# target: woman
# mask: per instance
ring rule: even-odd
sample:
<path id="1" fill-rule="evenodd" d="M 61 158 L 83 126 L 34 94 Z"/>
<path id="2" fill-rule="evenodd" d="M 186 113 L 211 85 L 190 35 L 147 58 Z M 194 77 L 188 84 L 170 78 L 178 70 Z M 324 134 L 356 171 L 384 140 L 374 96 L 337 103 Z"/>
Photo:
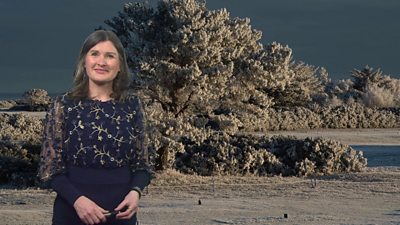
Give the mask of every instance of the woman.
<path id="1" fill-rule="evenodd" d="M 99 30 L 88 36 L 84 43 L 79 56 L 74 76 L 74 85 L 71 91 L 56 98 L 53 102 L 46 116 L 39 177 L 44 181 L 50 181 L 50 186 L 58 193 L 54 203 L 53 214 L 53 225 L 70 224 L 136 224 L 136 214 L 142 190 L 149 184 L 151 177 L 147 149 L 145 143 L 145 125 L 143 110 L 139 98 L 128 93 L 129 78 L 127 62 L 123 47 L 117 36 L 110 31 Z"/>

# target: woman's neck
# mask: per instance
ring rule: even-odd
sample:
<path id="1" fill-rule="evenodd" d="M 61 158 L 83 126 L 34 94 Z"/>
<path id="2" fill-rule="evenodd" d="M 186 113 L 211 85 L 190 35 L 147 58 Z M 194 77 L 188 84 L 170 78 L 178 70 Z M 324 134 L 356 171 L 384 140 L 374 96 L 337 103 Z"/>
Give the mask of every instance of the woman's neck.
<path id="1" fill-rule="evenodd" d="M 112 90 L 112 83 L 110 84 L 98 85 L 89 83 L 89 98 L 92 99 L 103 101 L 107 101 L 113 99 L 110 97 L 113 91 Z"/>

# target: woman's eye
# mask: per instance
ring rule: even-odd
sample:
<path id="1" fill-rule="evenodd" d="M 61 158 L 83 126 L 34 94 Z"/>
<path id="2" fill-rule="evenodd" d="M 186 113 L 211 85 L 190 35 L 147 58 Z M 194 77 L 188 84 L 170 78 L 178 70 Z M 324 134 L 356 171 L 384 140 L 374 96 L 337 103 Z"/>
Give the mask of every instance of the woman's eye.
<path id="1" fill-rule="evenodd" d="M 98 52 L 91 52 L 91 54 L 89 55 L 94 56 L 98 56 Z"/>

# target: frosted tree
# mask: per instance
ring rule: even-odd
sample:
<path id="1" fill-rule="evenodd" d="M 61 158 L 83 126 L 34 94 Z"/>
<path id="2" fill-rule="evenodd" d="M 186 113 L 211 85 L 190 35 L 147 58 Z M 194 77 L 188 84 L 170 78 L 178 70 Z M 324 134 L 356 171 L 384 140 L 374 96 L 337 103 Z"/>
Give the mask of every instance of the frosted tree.
<path id="1" fill-rule="evenodd" d="M 222 99 L 233 98 L 245 101 L 251 98 L 258 99 L 260 104 L 266 106 L 270 103 L 254 84 L 258 83 L 264 86 L 272 85 L 276 83 L 263 65 L 264 49 L 260 43 L 261 33 L 251 28 L 249 19 L 231 18 L 226 9 L 216 10 L 208 10 L 203 2 L 192 0 L 167 0 L 160 1 L 155 9 L 144 3 L 127 3 L 119 15 L 106 22 L 120 37 L 127 49 L 130 67 L 136 72 L 136 78 L 135 85 L 148 92 L 146 94 L 160 103 L 165 111 L 172 112 L 176 117 L 183 113 L 200 112 L 207 112 L 218 107 Z"/>
<path id="2" fill-rule="evenodd" d="M 237 130 L 236 117 L 246 122 L 250 122 L 250 126 L 258 123 L 257 118 L 267 118 L 265 109 L 273 103 L 267 91 L 268 88 L 284 88 L 288 69 L 288 64 L 291 54 L 291 49 L 273 43 L 270 49 L 266 49 L 259 41 L 261 37 L 261 32 L 251 29 L 250 19 L 231 18 L 226 9 L 216 10 L 208 10 L 204 2 L 193 0 L 167 0 L 159 2 L 156 9 L 145 3 L 127 3 L 117 16 L 105 22 L 120 38 L 126 49 L 130 67 L 135 74 L 133 87 L 138 89 L 149 99 L 147 110 L 150 124 L 158 131 L 156 150 L 163 164 L 171 164 L 175 152 L 182 151 L 181 137 L 184 136 L 192 141 L 201 141 L 207 138 L 207 131 L 203 128 L 212 127 L 212 120 L 224 125 L 218 127 L 227 127 L 231 130 Z M 250 120 L 247 115 L 251 114 Z"/>
<path id="3" fill-rule="evenodd" d="M 369 85 L 374 83 L 376 84 L 380 83 L 383 78 L 382 71 L 379 69 L 375 70 L 367 65 L 361 70 L 354 69 L 351 73 L 351 75 L 354 81 L 354 89 L 359 90 L 357 91 L 363 92 L 366 90 Z"/>
<path id="4" fill-rule="evenodd" d="M 354 79 L 354 83 L 353 87 L 356 92 L 356 98 L 357 98 L 368 107 L 398 107 L 400 103 L 400 80 L 396 79 L 384 74 L 380 69 L 375 70 L 367 65 L 361 70 L 356 69 L 352 71 L 352 78 Z"/>
<path id="5" fill-rule="evenodd" d="M 299 63 L 291 63 L 290 65 L 288 74 L 292 74 L 292 76 L 286 78 L 285 82 L 286 82 L 285 88 L 280 90 L 274 90 L 272 94 L 275 100 L 275 105 L 280 106 L 290 107 L 297 106 L 307 106 L 310 104 L 323 93 L 324 87 L 320 78 L 318 74 L 319 69 L 301 62 Z"/>

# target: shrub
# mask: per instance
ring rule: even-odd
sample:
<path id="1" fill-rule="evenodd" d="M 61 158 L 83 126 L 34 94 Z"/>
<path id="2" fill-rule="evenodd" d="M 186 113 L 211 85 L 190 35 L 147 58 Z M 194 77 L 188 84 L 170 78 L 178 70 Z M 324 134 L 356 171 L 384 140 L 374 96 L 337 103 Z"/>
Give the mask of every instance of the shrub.
<path id="1" fill-rule="evenodd" d="M 11 184 L 19 186 L 32 186 L 36 184 L 36 176 L 41 144 L 43 127 L 42 120 L 34 117 L 26 116 L 22 114 L 14 114 L 10 115 L 6 114 L 0 114 L 0 184 Z"/>
<path id="2" fill-rule="evenodd" d="M 367 162 L 361 152 L 357 151 L 346 145 L 341 144 L 337 141 L 321 139 L 322 138 L 300 140 L 293 137 L 286 137 L 278 136 L 270 138 L 264 136 L 260 137 L 240 135 L 215 134 L 211 136 L 203 142 L 199 144 L 187 144 L 185 153 L 177 155 L 176 169 L 185 173 L 190 173 L 202 175 L 244 175 L 249 174 L 262 176 L 267 175 L 300 176 L 314 174 L 330 174 L 342 172 L 358 172 L 366 168 Z"/>
<path id="3" fill-rule="evenodd" d="M 386 87 L 380 87 L 376 84 L 372 84 L 367 86 L 365 92 L 361 94 L 361 99 L 365 106 L 370 107 L 381 107 L 379 108 L 386 107 L 395 107 L 397 106 L 394 93 L 390 90 L 385 88 Z"/>
<path id="4" fill-rule="evenodd" d="M 51 101 L 51 99 L 48 95 L 47 91 L 42 89 L 32 89 L 24 93 L 24 100 L 30 111 L 46 111 L 48 108 Z"/>

